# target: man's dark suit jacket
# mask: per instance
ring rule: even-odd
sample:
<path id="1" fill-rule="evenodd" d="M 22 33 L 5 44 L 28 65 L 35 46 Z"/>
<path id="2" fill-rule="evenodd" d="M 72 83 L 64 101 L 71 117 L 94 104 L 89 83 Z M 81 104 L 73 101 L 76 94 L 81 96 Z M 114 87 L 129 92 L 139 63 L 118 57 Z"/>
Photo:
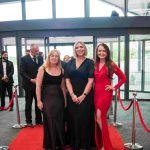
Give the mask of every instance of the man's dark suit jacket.
<path id="1" fill-rule="evenodd" d="M 13 77 L 14 71 L 14 69 L 13 62 L 12 62 L 8 60 L 6 62 L 6 74 L 9 80 L 8 83 L 14 83 Z M 3 64 L 2 60 L 0 60 L 0 81 L 4 75 Z"/>
<path id="2" fill-rule="evenodd" d="M 35 62 L 33 60 L 30 55 L 27 55 L 21 58 L 20 68 L 20 72 L 22 79 L 22 85 L 23 89 L 31 91 L 34 91 L 36 86 L 36 85 L 30 82 L 30 79 L 35 79 L 37 75 L 38 71 L 38 69 L 43 63 L 43 58 L 42 56 L 38 56 L 38 64 Z"/>

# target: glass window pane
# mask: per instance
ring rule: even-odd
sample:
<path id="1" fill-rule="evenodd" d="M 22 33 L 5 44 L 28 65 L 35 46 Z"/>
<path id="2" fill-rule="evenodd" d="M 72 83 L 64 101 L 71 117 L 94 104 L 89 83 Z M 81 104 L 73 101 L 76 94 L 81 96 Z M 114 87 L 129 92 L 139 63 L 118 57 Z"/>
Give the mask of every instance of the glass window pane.
<path id="1" fill-rule="evenodd" d="M 52 0 L 33 0 L 35 1 L 31 0 L 26 0 L 26 19 L 45 19 L 52 18 Z"/>
<path id="2" fill-rule="evenodd" d="M 140 0 L 136 1 L 132 0 L 128 0 L 128 13 L 129 11 L 128 15 L 131 16 L 131 15 L 134 16 L 132 15 L 137 16 L 150 16 L 150 1 L 146 0 Z"/>
<path id="3" fill-rule="evenodd" d="M 56 49 L 59 50 L 61 59 L 62 61 L 65 55 L 69 55 L 71 58 L 73 55 L 73 46 L 57 46 Z"/>
<path id="4" fill-rule="evenodd" d="M 73 44 L 72 46 L 57 46 L 56 49 L 59 50 L 61 55 L 60 54 L 61 57 L 61 59 L 62 61 L 65 55 L 69 55 L 70 57 L 74 56 L 73 48 Z M 88 52 L 87 54 L 87 58 L 91 58 L 92 60 L 93 56 L 93 44 L 85 44 L 87 48 Z"/>
<path id="5" fill-rule="evenodd" d="M 93 59 L 93 43 L 91 44 L 86 44 L 87 50 L 87 58 Z"/>
<path id="6" fill-rule="evenodd" d="M 87 57 L 89 58 L 93 58 L 93 40 L 92 36 L 73 36 L 68 37 L 49 37 L 50 46 L 53 46 L 60 51 L 61 55 L 61 59 L 62 61 L 65 55 L 74 56 L 73 47 L 75 42 L 80 41 L 86 42 L 85 43 L 85 44 L 87 47 L 88 53 Z"/>
<path id="7" fill-rule="evenodd" d="M 0 3 L 0 21 L 7 21 L 18 20 L 22 20 L 22 16 L 21 3 L 20 1 L 16 1 L 18 2 Z"/>
<path id="8" fill-rule="evenodd" d="M 145 89 L 144 87 L 145 91 L 150 91 L 150 41 L 146 41 L 145 44 L 145 85 L 144 83 L 145 87 Z"/>
<path id="9" fill-rule="evenodd" d="M 90 0 L 90 17 L 107 17 L 111 16 L 112 12 L 113 11 L 117 12 L 119 15 L 120 16 L 124 16 L 123 11 L 120 9 L 114 6 L 100 0 Z M 123 1 L 122 2 L 123 4 Z"/>
<path id="10" fill-rule="evenodd" d="M 7 46 L 7 48 L 9 60 L 13 62 L 14 66 L 14 73 L 13 77 L 14 81 L 14 85 L 18 85 L 18 73 L 17 69 L 18 71 L 17 66 L 17 61 L 16 57 L 17 59 L 16 54 L 16 46 Z"/>
<path id="11" fill-rule="evenodd" d="M 150 99 L 147 97 L 150 97 L 150 93 L 144 93 L 146 92 L 150 92 L 150 77 L 149 79 L 150 71 L 150 39 L 150 35 L 146 34 L 148 35 L 144 34 L 146 35 L 130 35 L 130 60 L 129 65 L 130 63 L 129 84 L 129 88 L 130 90 L 139 91 L 138 96 L 139 99 Z"/>
<path id="12" fill-rule="evenodd" d="M 49 41 L 51 44 L 64 43 L 65 44 L 66 43 L 73 44 L 77 41 L 90 42 L 94 41 L 93 40 L 93 37 L 91 36 L 69 36 L 65 37 L 49 37 Z"/>
<path id="13" fill-rule="evenodd" d="M 9 37 L 7 38 L 3 38 L 3 49 L 8 52 L 8 60 L 12 61 L 14 66 L 14 72 L 13 77 L 14 81 L 14 85 L 18 85 L 18 73 L 17 62 L 16 47 L 16 39 L 13 37 Z"/>
<path id="14" fill-rule="evenodd" d="M 129 65 L 130 63 L 129 70 L 129 89 L 132 90 L 139 90 L 140 92 L 141 88 L 141 75 L 142 71 L 141 67 L 142 57 L 141 59 L 142 54 L 142 50 L 140 44 L 141 44 L 140 41 L 130 41 L 130 50 L 129 54 L 130 56 L 129 61 L 130 59 Z"/>
<path id="15" fill-rule="evenodd" d="M 56 0 L 56 18 L 71 18 L 80 17 L 84 17 L 84 0 Z"/>

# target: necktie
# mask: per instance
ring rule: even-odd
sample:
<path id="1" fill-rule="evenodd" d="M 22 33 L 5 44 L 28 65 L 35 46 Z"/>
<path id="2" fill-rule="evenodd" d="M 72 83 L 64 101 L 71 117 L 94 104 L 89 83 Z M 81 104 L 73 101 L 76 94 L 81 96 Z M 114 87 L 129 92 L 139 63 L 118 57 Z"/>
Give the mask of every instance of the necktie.
<path id="1" fill-rule="evenodd" d="M 36 57 L 33 57 L 33 60 L 36 64 Z"/>

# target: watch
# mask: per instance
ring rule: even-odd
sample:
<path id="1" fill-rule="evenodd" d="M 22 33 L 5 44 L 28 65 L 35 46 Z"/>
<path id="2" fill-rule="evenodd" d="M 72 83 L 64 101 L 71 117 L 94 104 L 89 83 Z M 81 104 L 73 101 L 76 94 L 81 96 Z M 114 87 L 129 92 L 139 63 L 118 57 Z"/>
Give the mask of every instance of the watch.
<path id="1" fill-rule="evenodd" d="M 86 92 L 85 94 L 84 92 L 83 95 L 87 96 Z"/>

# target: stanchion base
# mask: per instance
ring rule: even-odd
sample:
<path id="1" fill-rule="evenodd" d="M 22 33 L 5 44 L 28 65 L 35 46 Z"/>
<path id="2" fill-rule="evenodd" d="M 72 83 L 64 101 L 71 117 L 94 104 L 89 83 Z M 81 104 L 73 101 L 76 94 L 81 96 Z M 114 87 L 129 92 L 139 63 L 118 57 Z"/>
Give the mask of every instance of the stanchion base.
<path id="1" fill-rule="evenodd" d="M 134 145 L 131 143 L 126 143 L 125 142 L 124 147 L 130 150 L 142 150 L 143 148 L 143 146 L 142 146 L 137 143 L 134 144 Z"/>
<path id="2" fill-rule="evenodd" d="M 121 127 L 122 125 L 123 124 L 118 122 L 114 122 L 111 124 L 115 127 Z"/>
<path id="3" fill-rule="evenodd" d="M 0 146 L 0 150 L 8 150 L 9 149 L 8 146 Z"/>
<path id="4" fill-rule="evenodd" d="M 12 126 L 12 127 L 16 129 L 20 129 L 25 127 L 25 124 L 16 124 Z"/>

